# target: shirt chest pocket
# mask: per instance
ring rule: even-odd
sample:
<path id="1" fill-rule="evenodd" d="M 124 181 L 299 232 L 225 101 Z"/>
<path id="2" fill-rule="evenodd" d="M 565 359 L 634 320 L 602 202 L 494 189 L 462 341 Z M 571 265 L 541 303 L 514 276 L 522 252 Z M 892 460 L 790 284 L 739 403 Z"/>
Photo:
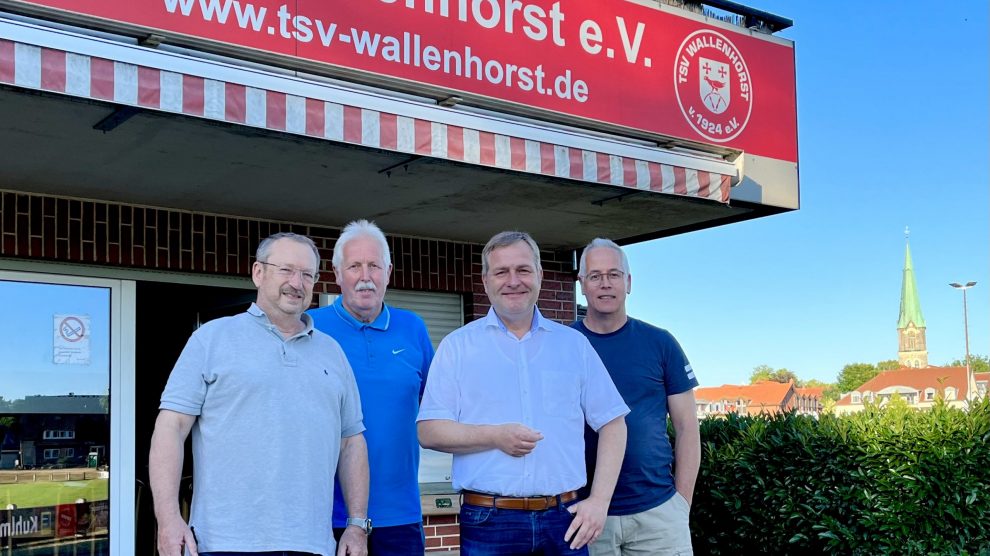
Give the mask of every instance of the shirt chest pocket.
<path id="1" fill-rule="evenodd" d="M 542 402 L 544 410 L 551 416 L 564 417 L 581 416 L 583 412 L 581 405 L 581 382 L 578 373 L 563 371 L 543 371 L 540 376 Z"/>

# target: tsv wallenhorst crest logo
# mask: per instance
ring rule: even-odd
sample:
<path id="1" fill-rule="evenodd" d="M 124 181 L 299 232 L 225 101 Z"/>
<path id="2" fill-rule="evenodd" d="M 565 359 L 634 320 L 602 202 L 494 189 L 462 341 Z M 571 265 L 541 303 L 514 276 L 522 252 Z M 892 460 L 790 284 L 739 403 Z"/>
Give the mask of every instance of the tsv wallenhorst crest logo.
<path id="1" fill-rule="evenodd" d="M 681 111 L 694 130 L 706 139 L 716 142 L 726 142 L 738 136 L 748 123 L 753 103 L 753 86 L 748 68 L 740 52 L 730 40 L 720 33 L 709 30 L 700 30 L 691 34 L 683 41 L 676 55 L 674 72 L 675 90 Z"/>

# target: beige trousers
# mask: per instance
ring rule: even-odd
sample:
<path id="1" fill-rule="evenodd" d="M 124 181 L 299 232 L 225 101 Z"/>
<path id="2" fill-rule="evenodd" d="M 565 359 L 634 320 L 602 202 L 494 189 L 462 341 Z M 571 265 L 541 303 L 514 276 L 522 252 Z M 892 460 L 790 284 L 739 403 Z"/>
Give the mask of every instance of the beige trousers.
<path id="1" fill-rule="evenodd" d="M 671 499 L 657 507 L 640 513 L 623 516 L 608 516 L 602 534 L 590 547 L 590 556 L 684 556 L 693 554 L 689 525 L 689 503 L 677 492 Z"/>

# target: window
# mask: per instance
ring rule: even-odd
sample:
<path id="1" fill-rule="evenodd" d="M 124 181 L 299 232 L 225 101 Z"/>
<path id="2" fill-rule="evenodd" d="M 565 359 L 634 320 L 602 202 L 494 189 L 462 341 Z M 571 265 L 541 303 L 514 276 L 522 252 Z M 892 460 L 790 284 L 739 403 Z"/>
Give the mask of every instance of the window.
<path id="1" fill-rule="evenodd" d="M 853 392 L 855 393 L 852 393 L 852 403 L 858 404 L 862 402 L 861 398 L 861 394 L 857 392 Z"/>
<path id="2" fill-rule="evenodd" d="M 432 292 L 406 291 L 390 288 L 386 293 L 385 303 L 415 312 L 425 321 L 432 344 L 436 348 L 441 340 L 450 332 L 462 325 L 464 312 L 462 295 Z M 452 454 L 420 448 L 419 483 L 448 483 L 451 479 Z M 320 306 L 329 305 L 333 301 L 328 294 L 320 294 Z"/>
<path id="3" fill-rule="evenodd" d="M 924 397 L 925 401 L 933 401 L 935 397 L 935 389 L 933 388 L 926 388 L 925 390 Z"/>
<path id="4" fill-rule="evenodd" d="M 956 398 L 956 389 L 952 387 L 949 387 L 945 388 L 945 396 L 946 400 L 955 400 Z"/>
<path id="5" fill-rule="evenodd" d="M 0 307 L 4 307 L 5 322 L 0 322 L 0 422 L 17 422 L 20 428 L 5 441 L 19 448 L 0 452 L 0 469 L 55 467 L 80 464 L 75 448 L 90 444 L 112 449 L 99 471 L 73 474 L 73 488 L 85 489 L 85 496 L 70 495 L 63 489 L 20 488 L 24 485 L 0 483 L 0 500 L 17 507 L 26 526 L 30 515 L 37 516 L 37 525 L 1 538 L 3 546 L 41 556 L 51 556 L 81 549 L 90 554 L 134 554 L 134 498 L 131 489 L 135 483 L 133 457 L 133 370 L 127 354 L 133 353 L 133 341 L 125 331 L 133 322 L 133 284 L 113 280 L 45 275 L 0 269 Z M 56 534 L 53 517 L 67 504 L 79 520 L 66 535 Z M 111 428 L 111 413 L 123 418 Z M 85 505 L 72 505 L 77 498 L 85 498 Z M 110 502 L 111 482 L 117 494 Z M 21 519 L 10 514 L 8 521 Z M 115 520 L 111 534 L 111 514 Z"/>

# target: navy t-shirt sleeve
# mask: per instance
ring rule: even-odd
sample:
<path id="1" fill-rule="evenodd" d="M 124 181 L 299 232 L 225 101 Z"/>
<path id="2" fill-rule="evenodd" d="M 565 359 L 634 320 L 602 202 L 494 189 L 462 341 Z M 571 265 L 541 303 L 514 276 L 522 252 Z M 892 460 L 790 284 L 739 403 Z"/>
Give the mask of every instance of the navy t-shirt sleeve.
<path id="1" fill-rule="evenodd" d="M 676 395 L 692 389 L 699 385 L 694 372 L 683 350 L 675 338 L 665 330 L 660 332 L 665 337 L 661 343 L 661 367 L 665 375 L 664 380 L 667 395 Z"/>

